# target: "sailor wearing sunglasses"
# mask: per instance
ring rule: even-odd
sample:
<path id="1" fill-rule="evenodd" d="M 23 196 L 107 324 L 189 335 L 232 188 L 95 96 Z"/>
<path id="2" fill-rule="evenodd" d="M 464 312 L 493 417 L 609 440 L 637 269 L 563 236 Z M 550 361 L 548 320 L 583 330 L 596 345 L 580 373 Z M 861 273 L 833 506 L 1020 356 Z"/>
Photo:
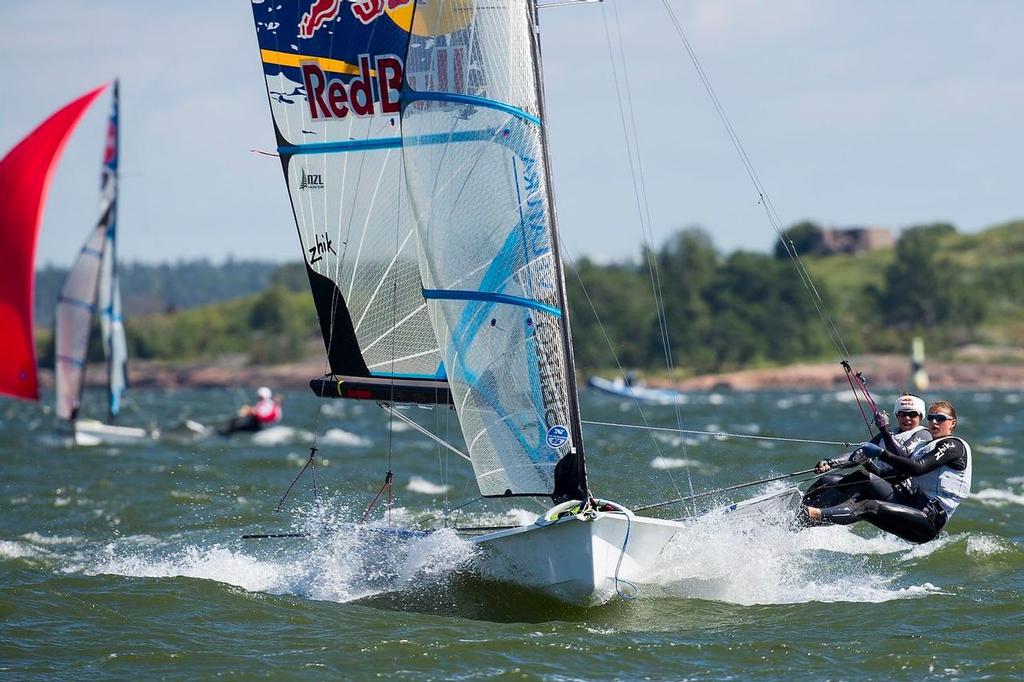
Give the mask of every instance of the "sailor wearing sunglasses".
<path id="1" fill-rule="evenodd" d="M 863 520 L 911 542 L 924 543 L 936 538 L 962 500 L 969 495 L 971 482 L 971 449 L 966 441 L 952 434 L 957 423 L 956 410 L 949 401 L 937 401 L 929 407 L 926 418 L 932 439 L 909 455 L 893 453 L 873 444 L 865 444 L 855 452 L 852 461 L 878 458 L 896 471 L 911 476 L 911 490 L 898 490 L 889 500 L 867 499 L 845 502 L 826 508 L 807 507 L 803 510 L 810 522 L 848 525 Z"/>
<path id="2" fill-rule="evenodd" d="M 863 469 L 845 475 L 835 473 L 822 476 L 804 494 L 803 505 L 814 507 L 828 507 L 852 500 L 856 497 L 867 497 L 890 501 L 895 493 L 893 487 L 908 486 L 910 479 L 907 475 L 894 470 L 891 466 L 878 459 L 870 459 L 863 462 Z M 896 401 L 894 407 L 898 428 L 894 434 L 889 431 L 888 416 L 881 412 L 875 423 L 881 430 L 870 442 L 892 452 L 908 455 L 933 438 L 928 429 L 921 424 L 925 411 L 925 402 L 919 397 L 905 392 Z M 853 453 L 833 460 L 823 460 L 815 467 L 820 474 L 826 472 L 834 467 L 851 464 Z"/>

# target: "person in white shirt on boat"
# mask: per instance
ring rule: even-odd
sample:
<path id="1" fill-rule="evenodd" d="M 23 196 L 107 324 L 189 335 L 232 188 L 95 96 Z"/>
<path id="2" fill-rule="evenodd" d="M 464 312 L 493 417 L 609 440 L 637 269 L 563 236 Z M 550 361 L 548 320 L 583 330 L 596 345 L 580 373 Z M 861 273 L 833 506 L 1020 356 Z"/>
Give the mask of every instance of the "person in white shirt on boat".
<path id="1" fill-rule="evenodd" d="M 887 488 L 884 484 L 875 484 L 871 477 L 879 477 L 895 487 L 908 484 L 909 476 L 895 471 L 890 465 L 878 460 L 868 460 L 862 465 L 864 469 L 846 474 L 828 474 L 820 477 L 804 496 L 804 505 L 818 507 L 836 505 L 858 495 L 862 486 L 868 485 L 875 488 L 874 498 L 883 495 Z M 889 431 L 888 417 L 882 411 L 874 420 L 880 431 L 870 442 L 876 445 L 881 445 L 891 452 L 902 454 L 910 454 L 923 444 L 933 439 L 930 432 L 922 423 L 925 411 L 924 399 L 909 393 L 903 393 L 895 402 L 894 411 L 898 424 L 898 431 L 894 434 Z M 837 459 L 818 462 L 816 469 L 820 473 L 824 473 L 837 466 L 848 464 L 852 454 Z"/>
<path id="2" fill-rule="evenodd" d="M 258 431 L 280 421 L 283 415 L 280 396 L 275 397 L 269 387 L 263 386 L 257 390 L 257 402 L 251 406 L 244 406 L 240 409 L 238 415 L 221 431 L 225 435 L 239 431 Z"/>
<path id="3" fill-rule="evenodd" d="M 809 522 L 848 525 L 862 520 L 911 542 L 924 543 L 936 538 L 959 505 L 970 493 L 972 470 L 972 456 L 969 444 L 963 439 L 952 434 L 958 421 L 955 407 L 948 401 L 940 400 L 930 406 L 926 417 L 932 440 L 923 444 L 910 454 L 894 453 L 874 444 L 866 443 L 853 453 L 852 461 L 860 463 L 877 458 L 891 466 L 893 470 L 911 476 L 909 488 L 894 488 L 890 497 L 882 499 L 870 497 L 873 487 L 863 490 L 864 497 L 823 508 L 809 506 L 802 509 Z"/>

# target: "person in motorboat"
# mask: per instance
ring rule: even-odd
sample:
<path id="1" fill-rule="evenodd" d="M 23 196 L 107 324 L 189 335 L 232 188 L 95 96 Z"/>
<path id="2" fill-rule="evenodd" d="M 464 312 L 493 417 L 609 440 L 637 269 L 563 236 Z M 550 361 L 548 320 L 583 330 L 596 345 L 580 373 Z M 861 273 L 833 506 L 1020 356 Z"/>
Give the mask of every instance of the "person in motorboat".
<path id="1" fill-rule="evenodd" d="M 237 416 L 232 419 L 220 433 L 226 435 L 240 431 L 247 431 L 251 432 L 258 431 L 280 421 L 283 415 L 280 396 L 275 396 L 269 387 L 263 386 L 257 390 L 257 402 L 251 406 L 247 405 L 240 409 Z"/>
<path id="2" fill-rule="evenodd" d="M 926 417 L 932 440 L 924 443 L 910 454 L 896 453 L 873 443 L 866 443 L 853 452 L 852 462 L 861 463 L 877 459 L 891 466 L 893 470 L 911 476 L 909 486 L 896 488 L 878 476 L 870 486 L 863 486 L 857 497 L 833 506 L 822 508 L 806 506 L 801 511 L 811 524 L 821 523 L 845 525 L 866 521 L 887 532 L 914 543 L 925 543 L 937 537 L 959 505 L 970 493 L 972 466 L 971 446 L 963 439 L 952 434 L 958 421 L 955 407 L 948 401 L 940 400 L 930 406 Z"/>
<path id="3" fill-rule="evenodd" d="M 889 464 L 877 459 L 864 462 L 861 469 L 844 475 L 835 473 L 821 476 L 804 495 L 803 502 L 806 506 L 821 507 L 834 506 L 859 494 L 861 486 L 871 486 L 878 490 L 871 477 L 880 477 L 894 487 L 907 486 L 909 479 L 907 475 L 894 470 Z M 932 438 L 930 431 L 921 423 L 924 417 L 925 404 L 922 398 L 909 393 L 904 393 L 895 401 L 894 410 L 899 429 L 895 434 L 889 431 L 888 417 L 883 411 L 876 415 L 875 424 L 881 430 L 869 442 L 884 447 L 891 452 L 908 455 Z M 852 454 L 833 460 L 825 460 L 818 463 L 816 468 L 819 473 L 824 473 L 835 467 L 848 464 Z"/>

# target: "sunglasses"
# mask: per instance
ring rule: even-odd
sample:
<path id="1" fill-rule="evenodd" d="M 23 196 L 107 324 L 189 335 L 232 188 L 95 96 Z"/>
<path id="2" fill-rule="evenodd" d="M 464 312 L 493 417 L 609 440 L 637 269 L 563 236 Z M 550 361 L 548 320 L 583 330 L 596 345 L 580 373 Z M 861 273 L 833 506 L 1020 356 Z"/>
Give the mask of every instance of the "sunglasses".
<path id="1" fill-rule="evenodd" d="M 921 416 L 920 414 L 915 411 L 901 411 L 896 413 L 897 417 L 917 418 Z"/>
<path id="2" fill-rule="evenodd" d="M 946 421 L 956 419 L 949 415 L 938 413 L 940 414 L 928 414 L 926 418 L 929 421 L 935 421 L 941 423 Z"/>

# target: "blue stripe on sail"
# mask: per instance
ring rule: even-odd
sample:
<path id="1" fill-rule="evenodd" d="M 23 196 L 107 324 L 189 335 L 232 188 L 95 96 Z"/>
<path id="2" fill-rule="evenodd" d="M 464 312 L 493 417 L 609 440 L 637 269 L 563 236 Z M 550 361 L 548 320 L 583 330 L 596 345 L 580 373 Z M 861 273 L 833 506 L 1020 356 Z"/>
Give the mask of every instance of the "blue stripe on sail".
<path id="1" fill-rule="evenodd" d="M 77 368 L 85 368 L 85 362 L 80 359 L 62 355 L 57 355 L 57 360 L 68 363 Z"/>
<path id="2" fill-rule="evenodd" d="M 397 137 L 382 138 L 359 140 L 347 140 L 334 142 L 314 143 L 309 143 L 297 145 L 282 146 L 278 147 L 279 153 L 293 155 L 338 152 L 352 152 L 385 149 L 398 148 L 402 146 L 402 137 Z"/>
<path id="3" fill-rule="evenodd" d="M 428 380 L 434 380 L 438 378 L 435 374 L 419 373 L 400 373 L 378 372 L 370 372 L 371 376 L 376 378 L 395 379 Z"/>
<path id="4" fill-rule="evenodd" d="M 92 248 L 87 246 L 83 246 L 80 252 L 82 254 L 87 254 L 96 257 L 102 257 L 102 251 L 98 250 Z"/>
<path id="5" fill-rule="evenodd" d="M 450 133 L 438 133 L 420 136 L 379 138 L 360 140 L 345 140 L 333 142 L 311 143 L 278 147 L 278 153 L 286 155 L 295 155 L 325 153 L 345 153 L 400 148 L 406 146 L 427 146 L 427 145 L 490 140 L 497 137 L 499 131 L 494 128 Z"/>
<path id="6" fill-rule="evenodd" d="M 58 303 L 66 303 L 70 305 L 88 310 L 91 312 L 95 310 L 96 306 L 92 303 L 78 299 L 62 296 L 58 298 Z"/>
<path id="7" fill-rule="evenodd" d="M 537 300 L 512 295 L 493 292 L 471 290 L 423 289 L 422 294 L 425 299 L 461 300 L 485 301 L 520 306 L 546 312 L 556 317 L 561 317 L 562 313 L 560 309 Z"/>
<path id="8" fill-rule="evenodd" d="M 503 111 L 521 119 L 528 121 L 537 125 L 541 125 L 541 119 L 519 108 L 503 102 L 466 94 L 425 91 L 405 91 L 402 96 L 406 101 L 431 101 L 450 102 L 466 104 Z"/>

